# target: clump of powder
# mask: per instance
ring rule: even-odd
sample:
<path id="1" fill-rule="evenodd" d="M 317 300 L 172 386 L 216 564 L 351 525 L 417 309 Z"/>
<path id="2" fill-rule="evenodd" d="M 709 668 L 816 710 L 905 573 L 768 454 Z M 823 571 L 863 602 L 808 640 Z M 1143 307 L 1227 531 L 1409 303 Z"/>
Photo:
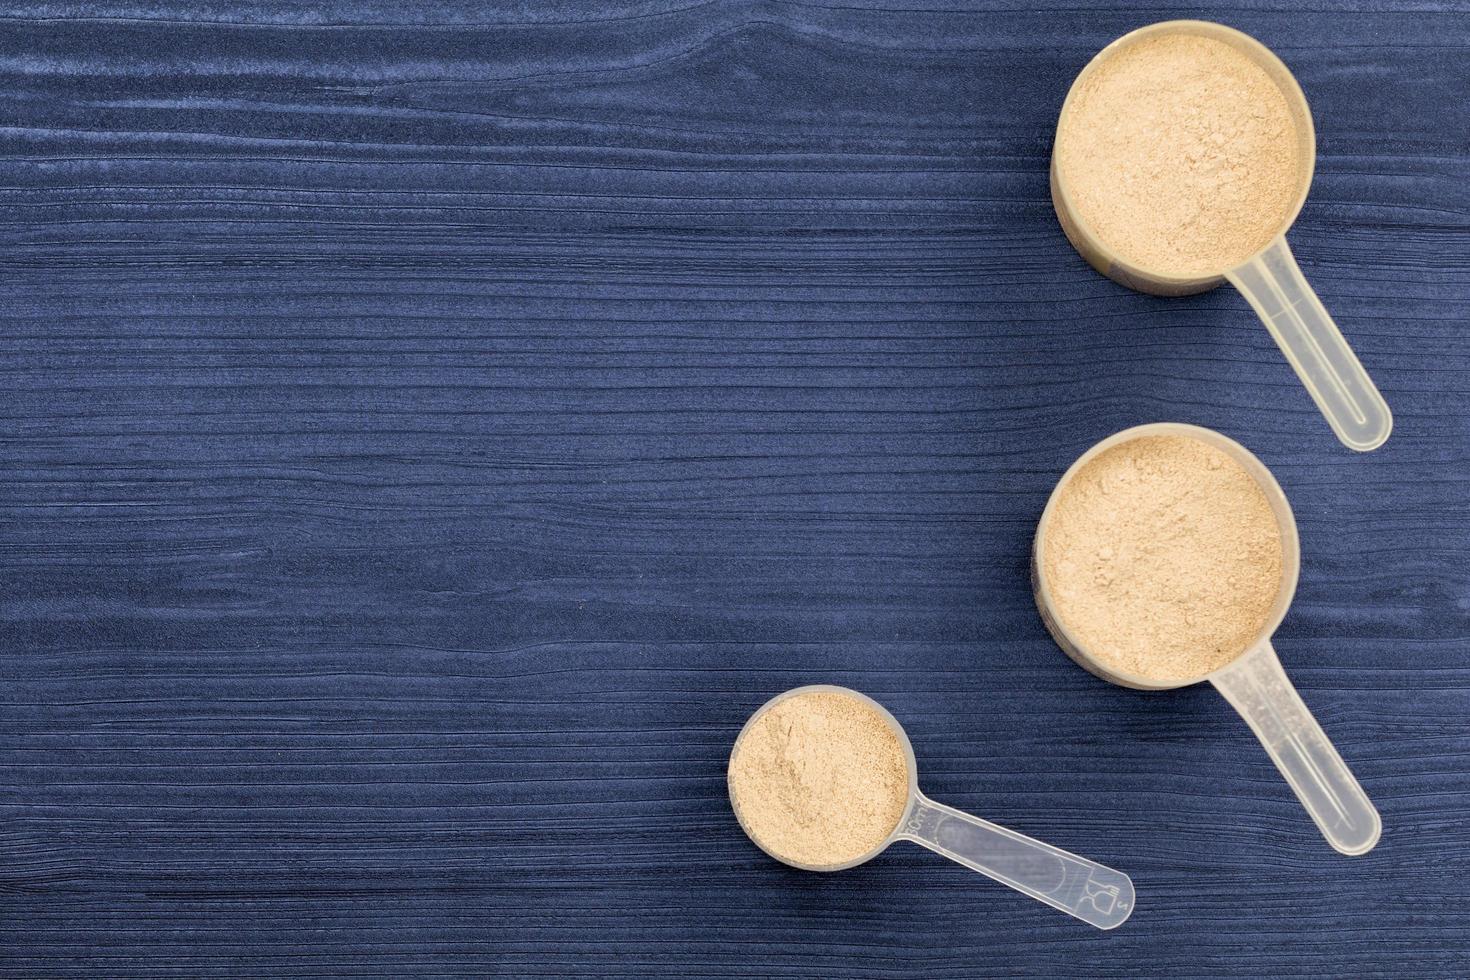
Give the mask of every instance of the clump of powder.
<path id="1" fill-rule="evenodd" d="M 1280 528 L 1260 485 L 1238 462 L 1218 448 L 1188 436 L 1137 437 L 1109 449 L 1084 465 L 1060 490 L 1046 528 L 1040 561 L 1058 619 L 1078 642 L 1100 665 L 1165 683 L 1192 681 L 1238 657 L 1265 627 L 1280 586 L 1284 556 Z"/>
<path id="2" fill-rule="evenodd" d="M 1232 45 L 1205 36 L 1170 34 L 1142 39 L 1124 47 L 1096 66 L 1072 97 L 1056 137 L 1057 168 L 1079 220 L 1105 246 L 1131 265 L 1159 274 L 1180 277 L 1213 275 L 1235 266 L 1268 244 L 1291 214 L 1305 165 L 1294 119 L 1282 90 L 1258 64 Z"/>
<path id="3" fill-rule="evenodd" d="M 896 732 L 881 713 L 860 699 L 839 692 L 809 691 L 784 698 L 758 716 L 745 730 L 733 750 L 728 775 L 732 803 L 744 828 L 765 850 L 786 861 L 819 867 L 841 864 L 866 855 L 884 842 L 903 816 L 908 797 L 908 776 L 905 751 Z"/>

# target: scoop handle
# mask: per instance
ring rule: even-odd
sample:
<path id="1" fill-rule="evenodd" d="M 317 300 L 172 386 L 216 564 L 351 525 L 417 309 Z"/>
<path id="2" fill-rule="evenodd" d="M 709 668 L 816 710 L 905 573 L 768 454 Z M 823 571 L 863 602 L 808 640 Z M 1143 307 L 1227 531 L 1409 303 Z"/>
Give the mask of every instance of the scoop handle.
<path id="1" fill-rule="evenodd" d="M 1209 678 L 1251 727 L 1331 846 L 1345 855 L 1361 855 L 1372 849 L 1380 838 L 1381 824 L 1379 814 L 1307 708 L 1286 675 L 1271 644 L 1264 643 Z"/>
<path id="2" fill-rule="evenodd" d="M 918 795 L 899 834 L 963 865 L 1101 929 L 1114 929 L 1131 915 L 1136 897 L 1130 878 L 1122 873 Z"/>
<path id="3" fill-rule="evenodd" d="M 1316 404 L 1342 443 L 1358 452 L 1376 449 L 1388 439 L 1392 428 L 1391 410 L 1302 274 L 1283 235 L 1278 237 L 1269 247 L 1248 262 L 1225 273 L 1259 315 Z"/>

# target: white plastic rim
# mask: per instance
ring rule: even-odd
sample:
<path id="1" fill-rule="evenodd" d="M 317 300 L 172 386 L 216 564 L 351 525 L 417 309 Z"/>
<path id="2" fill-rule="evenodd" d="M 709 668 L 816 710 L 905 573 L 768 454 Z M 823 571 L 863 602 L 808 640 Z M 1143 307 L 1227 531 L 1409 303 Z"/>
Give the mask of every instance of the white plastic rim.
<path id="1" fill-rule="evenodd" d="M 1107 246 L 1082 222 L 1056 163 L 1055 145 L 1068 121 L 1075 99 L 1090 75 L 1123 50 L 1143 40 L 1166 35 L 1199 36 L 1226 43 L 1247 56 L 1267 74 L 1282 93 L 1295 125 L 1294 136 L 1302 163 L 1297 191 L 1275 232 L 1281 236 L 1294 223 L 1308 196 L 1316 160 L 1315 129 L 1306 97 L 1289 68 L 1264 44 L 1243 32 L 1215 22 L 1181 19 L 1149 24 L 1122 35 L 1101 49 L 1077 75 L 1059 113 L 1051 165 L 1051 187 L 1054 206 L 1068 239 L 1090 264 L 1104 275 L 1136 291 L 1167 296 L 1187 295 L 1212 289 L 1222 284 L 1228 271 L 1225 267 L 1202 275 L 1179 276 L 1162 269 L 1152 269 L 1125 260 Z"/>
<path id="2" fill-rule="evenodd" d="M 1064 652 L 1085 669 L 1114 684 L 1142 690 L 1162 690 L 1182 687 L 1209 679 L 1209 671 L 1178 682 L 1163 682 L 1106 665 L 1089 654 L 1058 616 L 1041 559 L 1046 533 L 1062 491 L 1083 467 L 1109 449 L 1140 438 L 1179 436 L 1195 439 L 1219 449 L 1243 466 L 1260 486 L 1276 518 L 1282 541 L 1282 574 L 1276 596 L 1262 628 L 1247 649 L 1251 649 L 1269 640 L 1288 611 L 1298 583 L 1300 556 L 1298 531 L 1288 499 L 1270 471 L 1257 457 L 1235 441 L 1214 430 L 1184 423 L 1150 423 L 1121 430 L 1089 447 L 1062 475 L 1044 507 L 1033 543 L 1032 572 L 1034 596 L 1045 625 Z"/>
<path id="3" fill-rule="evenodd" d="M 849 861 L 826 865 L 812 865 L 791 860 L 768 849 L 746 823 L 728 777 L 740 745 L 747 732 L 761 716 L 783 701 L 799 695 L 813 693 L 832 693 L 854 698 L 872 708 L 885 720 L 896 735 L 904 753 L 908 781 L 909 809 L 917 790 L 917 769 L 912 745 L 902 726 L 880 703 L 858 691 L 834 685 L 806 685 L 785 691 L 771 698 L 753 712 L 735 739 L 727 766 L 727 788 L 732 808 L 741 827 L 754 844 L 769 856 L 787 865 L 808 871 L 831 872 L 846 870 L 864 863 L 877 856 L 898 838 L 905 821 L 902 817 L 885 840 L 870 851 Z"/>

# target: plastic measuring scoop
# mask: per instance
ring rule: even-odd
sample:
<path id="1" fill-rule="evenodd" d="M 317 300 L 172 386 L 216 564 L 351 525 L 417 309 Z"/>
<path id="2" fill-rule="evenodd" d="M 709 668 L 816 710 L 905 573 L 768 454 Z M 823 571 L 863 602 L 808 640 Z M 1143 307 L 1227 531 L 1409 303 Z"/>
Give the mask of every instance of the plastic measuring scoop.
<path id="1" fill-rule="evenodd" d="M 1050 176 L 1053 204 L 1069 241 L 1096 270 L 1130 288 L 1155 295 L 1176 296 L 1208 291 L 1228 280 L 1242 293 L 1260 317 L 1338 438 L 1351 449 L 1364 452 L 1379 447 L 1389 438 L 1393 419 L 1388 405 L 1304 277 L 1284 236 L 1302 208 L 1310 186 L 1316 155 L 1314 128 L 1308 104 L 1294 76 L 1269 48 L 1242 32 L 1209 21 L 1179 20 L 1153 24 L 1124 35 L 1101 50 L 1076 78 L 1059 115 L 1058 134 L 1067 124 L 1072 107 L 1090 74 L 1121 50 L 1144 39 L 1167 34 L 1197 35 L 1230 44 L 1257 64 L 1279 87 L 1293 120 L 1302 165 L 1293 206 L 1284 213 L 1272 242 L 1242 263 L 1201 276 L 1179 276 L 1162 269 L 1147 269 L 1126 261 L 1101 242 L 1081 220 L 1053 152 Z"/>
<path id="2" fill-rule="evenodd" d="M 1256 735 L 1330 845 L 1343 854 L 1360 856 L 1373 848 L 1381 835 L 1380 816 L 1285 674 L 1270 639 L 1288 609 L 1296 587 L 1300 563 L 1299 541 L 1292 511 L 1281 488 L 1265 465 L 1238 443 L 1210 429 L 1175 423 L 1156 423 L 1127 429 L 1100 441 L 1081 456 L 1060 479 L 1040 519 L 1033 548 L 1032 575 L 1035 598 L 1044 623 L 1060 648 L 1085 669 L 1117 685 L 1146 690 L 1166 690 L 1208 680 L 1234 706 Z M 1212 672 L 1168 684 L 1103 665 L 1068 631 L 1058 615 L 1041 558 L 1049 522 L 1063 488 L 1093 458 L 1122 443 L 1144 437 L 1183 436 L 1202 441 L 1227 453 L 1252 475 L 1266 496 L 1279 527 L 1282 541 L 1282 574 L 1276 598 L 1263 629 L 1235 660 Z"/>
<path id="3" fill-rule="evenodd" d="M 791 866 L 812 871 L 841 871 L 871 860 L 897 840 L 909 840 L 1098 928 L 1112 930 L 1124 922 L 1134 909 L 1135 893 L 1131 880 L 1123 873 L 926 798 L 918 789 L 916 763 L 912 746 L 901 725 L 884 707 L 862 693 L 828 684 L 794 688 L 772 698 L 752 715 L 735 741 L 736 750 L 748 729 L 768 710 L 788 698 L 807 693 L 822 692 L 845 695 L 871 706 L 890 726 L 903 749 L 907 766 L 908 800 L 902 817 L 887 838 L 866 854 L 840 864 L 823 866 L 798 863 L 768 849 L 743 818 L 732 787 L 730 800 L 742 828 L 756 845 L 770 856 Z"/>

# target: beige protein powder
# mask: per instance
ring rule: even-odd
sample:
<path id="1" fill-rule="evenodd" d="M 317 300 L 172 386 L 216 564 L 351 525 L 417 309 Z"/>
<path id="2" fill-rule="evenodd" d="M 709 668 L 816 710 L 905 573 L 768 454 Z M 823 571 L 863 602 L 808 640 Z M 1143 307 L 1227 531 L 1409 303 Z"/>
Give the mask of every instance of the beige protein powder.
<path id="1" fill-rule="evenodd" d="M 1242 465 L 1222 450 L 1190 436 L 1139 437 L 1106 450 L 1080 468 L 1058 493 L 1045 531 L 1039 558 L 1057 617 L 1085 652 L 1102 666 L 1166 684 L 1192 681 L 1225 665 L 1244 652 L 1265 627 L 1281 584 L 1283 561 L 1282 533 L 1264 491 Z"/>
<path id="2" fill-rule="evenodd" d="M 1237 265 L 1269 244 L 1292 215 L 1306 164 L 1286 97 L 1269 75 L 1242 51 L 1218 39 L 1186 34 L 1161 34 L 1130 43 L 1097 64 L 1072 94 L 1059 125 L 1055 149 L 1058 171 L 1078 219 L 1108 249 L 1130 265 L 1155 274 L 1182 278 L 1216 275 Z"/>
<path id="3" fill-rule="evenodd" d="M 745 831 L 769 853 L 788 862 L 819 867 L 842 864 L 867 855 L 882 844 L 901 820 L 907 804 L 909 787 L 906 755 L 900 738 L 884 716 L 865 701 L 837 691 L 809 691 L 789 696 L 758 715 L 737 740 L 730 760 L 728 778 L 732 804 Z"/>

